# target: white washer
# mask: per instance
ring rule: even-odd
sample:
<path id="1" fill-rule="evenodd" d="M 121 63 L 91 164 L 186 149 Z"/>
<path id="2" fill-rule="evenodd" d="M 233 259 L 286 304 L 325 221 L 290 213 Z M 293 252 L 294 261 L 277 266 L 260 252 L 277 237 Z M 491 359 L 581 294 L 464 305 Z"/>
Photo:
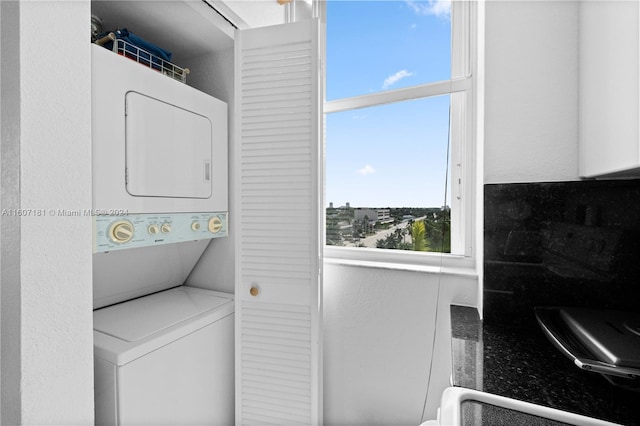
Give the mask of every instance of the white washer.
<path id="1" fill-rule="evenodd" d="M 185 286 L 175 288 L 94 311 L 94 349 L 96 424 L 123 425 L 131 424 L 170 425 L 232 425 L 234 421 L 234 391 L 233 318 L 234 308 L 233 295 Z"/>

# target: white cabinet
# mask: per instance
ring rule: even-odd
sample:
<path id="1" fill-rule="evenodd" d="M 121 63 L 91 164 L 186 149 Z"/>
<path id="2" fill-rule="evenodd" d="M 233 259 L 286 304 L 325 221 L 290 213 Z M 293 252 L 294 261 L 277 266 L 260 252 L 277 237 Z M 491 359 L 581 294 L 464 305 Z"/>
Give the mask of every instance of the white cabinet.
<path id="1" fill-rule="evenodd" d="M 580 10 L 579 129 L 579 176 L 586 177 L 640 176 L 640 68 L 639 64 L 640 52 L 639 21 L 640 7 L 638 1 L 582 1 Z"/>

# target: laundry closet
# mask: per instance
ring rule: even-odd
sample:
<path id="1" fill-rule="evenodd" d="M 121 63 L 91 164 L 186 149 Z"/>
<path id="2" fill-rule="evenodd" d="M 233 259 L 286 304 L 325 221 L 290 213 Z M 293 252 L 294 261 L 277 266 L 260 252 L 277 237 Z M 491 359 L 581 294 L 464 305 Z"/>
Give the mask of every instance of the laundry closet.
<path id="1" fill-rule="evenodd" d="M 238 16 L 221 1 L 93 1 L 91 7 L 92 23 L 101 28 L 98 44 L 92 45 L 93 208 L 98 214 L 94 217 L 93 262 L 95 393 L 96 422 L 100 424 L 239 424 L 256 421 L 281 423 L 318 424 L 321 418 L 321 210 L 321 100 L 320 24 L 313 19 L 268 27 L 238 30 Z M 131 33 L 173 54 L 169 61 L 138 53 L 135 46 L 118 49 L 122 35 Z"/>

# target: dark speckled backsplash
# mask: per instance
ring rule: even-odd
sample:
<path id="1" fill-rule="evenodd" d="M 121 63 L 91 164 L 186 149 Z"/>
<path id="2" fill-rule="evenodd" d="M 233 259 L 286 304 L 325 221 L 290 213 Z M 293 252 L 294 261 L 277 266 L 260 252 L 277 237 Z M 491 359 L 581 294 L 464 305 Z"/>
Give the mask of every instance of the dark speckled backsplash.
<path id="1" fill-rule="evenodd" d="M 487 323 L 507 323 L 517 326 L 537 327 L 533 310 L 534 306 L 581 306 L 640 311 L 640 180 L 576 181 L 568 182 L 485 185 L 484 254 L 484 318 Z"/>

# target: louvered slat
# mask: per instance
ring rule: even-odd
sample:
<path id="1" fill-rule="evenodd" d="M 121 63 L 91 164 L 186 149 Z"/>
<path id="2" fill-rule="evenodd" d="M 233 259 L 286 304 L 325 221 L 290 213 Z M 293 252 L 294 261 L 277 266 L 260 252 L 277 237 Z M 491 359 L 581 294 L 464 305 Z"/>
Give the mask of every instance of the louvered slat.
<path id="1" fill-rule="evenodd" d="M 237 180 L 239 184 L 238 202 L 236 296 L 236 423 L 244 425 L 290 425 L 319 424 L 321 419 L 320 364 L 319 256 L 320 252 L 320 153 L 318 128 L 320 113 L 318 22 L 313 20 L 280 26 L 239 31 L 236 36 L 236 70 L 239 76 L 236 83 L 236 116 L 239 121 L 236 130 L 239 141 L 236 160 Z M 249 287 L 257 287 L 260 291 L 256 297 L 249 294 Z"/>

